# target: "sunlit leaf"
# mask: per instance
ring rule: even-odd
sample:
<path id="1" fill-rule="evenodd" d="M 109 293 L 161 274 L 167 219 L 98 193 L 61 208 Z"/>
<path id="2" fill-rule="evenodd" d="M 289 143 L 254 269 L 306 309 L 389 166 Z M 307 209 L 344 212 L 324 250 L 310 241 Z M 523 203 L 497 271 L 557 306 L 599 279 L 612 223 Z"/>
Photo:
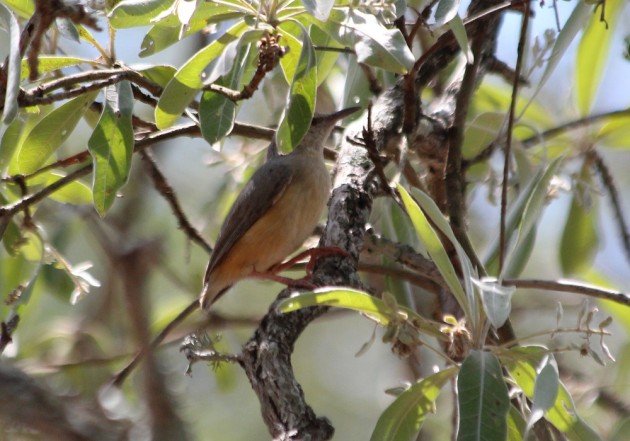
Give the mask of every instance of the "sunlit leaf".
<path id="1" fill-rule="evenodd" d="M 526 423 L 518 409 L 511 405 L 508 413 L 507 420 L 507 428 L 508 432 L 507 441 L 523 441 L 523 435 L 526 427 Z"/>
<path id="2" fill-rule="evenodd" d="M 498 283 L 496 279 L 490 278 L 485 278 L 481 280 L 472 280 L 480 288 L 483 305 L 486 315 L 493 326 L 498 329 L 507 321 L 511 310 L 511 299 L 516 287 L 504 286 Z"/>
<path id="3" fill-rule="evenodd" d="M 19 146 L 19 143 L 24 125 L 23 119 L 16 117 L 6 129 L 0 140 L 0 174 L 4 173 L 4 172 L 9 165 L 12 159 L 14 154 Z"/>
<path id="4" fill-rule="evenodd" d="M 288 51 L 284 54 L 280 60 L 280 65 L 286 81 L 290 85 L 293 79 L 301 57 L 302 45 L 300 39 L 302 31 L 301 27 L 295 22 L 289 21 L 281 24 L 278 28 L 281 37 L 280 41 L 281 45 L 287 47 Z"/>
<path id="5" fill-rule="evenodd" d="M 493 112 L 485 112 L 476 116 L 471 122 L 466 125 L 462 150 L 463 157 L 467 159 L 473 158 L 486 148 L 491 142 L 495 140 L 505 121 L 505 113 Z"/>
<path id="6" fill-rule="evenodd" d="M 49 199 L 64 203 L 76 205 L 92 204 L 92 191 L 88 186 L 77 180 L 65 185 L 51 194 Z M 47 186 L 52 184 L 66 175 L 60 172 L 50 172 L 45 175 L 46 179 L 45 185 Z"/>
<path id="7" fill-rule="evenodd" d="M 104 216 L 115 200 L 116 192 L 126 183 L 131 165 L 131 157 L 133 152 L 134 140 L 132 123 L 133 93 L 129 82 L 125 81 L 115 86 L 111 86 L 106 89 L 106 102 L 99 122 L 88 142 L 88 147 L 93 159 L 94 168 L 92 189 L 94 205 L 100 216 Z"/>
<path id="8" fill-rule="evenodd" d="M 99 64 L 92 60 L 84 58 L 67 56 L 40 55 L 38 58 L 39 61 L 38 66 L 39 75 L 67 67 L 75 66 L 81 64 L 88 64 L 95 65 Z M 22 67 L 21 78 L 22 80 L 28 78 L 30 71 L 28 63 L 26 59 L 22 59 Z"/>
<path id="9" fill-rule="evenodd" d="M 109 23 L 115 28 L 126 28 L 151 24 L 152 19 L 168 9 L 172 6 L 174 0 L 123 0 L 116 4 L 109 14 Z"/>
<path id="10" fill-rule="evenodd" d="M 31 130 L 23 141 L 17 154 L 17 162 L 20 173 L 29 174 L 40 168 L 46 161 L 70 135 L 88 106 L 93 102 L 98 91 L 83 94 L 65 103 L 42 118 Z"/>
<path id="11" fill-rule="evenodd" d="M 291 85 L 285 109 L 276 133 L 276 142 L 279 149 L 285 152 L 290 152 L 297 146 L 310 127 L 315 108 L 317 81 L 316 56 L 307 31 L 303 28 L 302 37 L 302 49 Z"/>
<path id="12" fill-rule="evenodd" d="M 390 318 L 393 312 L 383 301 L 365 292 L 348 288 L 338 289 L 323 289 L 316 292 L 299 294 L 285 299 L 279 303 L 277 307 L 279 311 L 286 313 L 313 306 L 332 306 L 355 310 L 363 313 L 374 319 L 380 324 L 384 326 L 390 322 Z"/>
<path id="13" fill-rule="evenodd" d="M 623 0 L 606 0 L 605 5 L 601 6 L 605 12 L 605 23 L 601 18 L 599 13 L 591 15 L 590 21 L 583 34 L 577 51 L 575 68 L 576 80 L 575 88 L 577 97 L 577 104 L 581 115 L 587 115 L 591 109 L 601 82 L 602 75 L 609 55 L 611 44 L 622 8 L 627 3 Z"/>
<path id="14" fill-rule="evenodd" d="M 564 385 L 560 381 L 558 392 L 553 406 L 545 414 L 545 418 L 551 423 L 571 441 L 597 441 L 601 439 L 592 428 L 587 425 L 577 414 L 573 399 Z M 512 348 L 503 359 L 511 375 L 526 396 L 531 399 L 534 397 L 535 384 L 537 376 L 536 368 L 541 362 L 546 353 L 545 348 L 533 346 Z"/>
<path id="15" fill-rule="evenodd" d="M 175 123 L 203 85 L 202 73 L 209 63 L 221 54 L 227 44 L 239 38 L 241 34 L 247 30 L 248 25 L 241 21 L 235 24 L 220 37 L 191 57 L 177 72 L 173 78 L 166 86 L 160 98 L 155 111 L 155 119 L 157 127 L 164 129 Z"/>
<path id="16" fill-rule="evenodd" d="M 451 367 L 429 376 L 414 384 L 395 399 L 381 415 L 371 436 L 370 441 L 408 441 L 415 440 L 419 431 L 428 415 L 434 412 L 435 402 L 443 387 L 457 372 L 457 368 Z"/>
<path id="17" fill-rule="evenodd" d="M 388 29 L 381 24 L 375 16 L 353 9 L 347 12 L 333 9 L 328 20 L 324 22 L 313 19 L 311 21 L 342 44 L 354 48 L 358 61 L 375 67 L 379 67 L 391 72 L 404 74 L 413 66 L 415 59 L 407 45 L 403 36 L 398 29 Z"/>
<path id="18" fill-rule="evenodd" d="M 462 364 L 457 380 L 459 418 L 460 420 L 457 437 L 457 441 L 505 441 L 507 434 L 507 415 L 510 408 L 510 401 L 507 388 L 503 378 L 501 367 L 496 356 L 489 352 L 472 350 Z"/>
<path id="19" fill-rule="evenodd" d="M 333 6 L 335 2 L 334 0 L 301 0 L 306 10 L 312 15 L 319 20 L 323 21 L 327 20 L 329 16 Z"/>
<path id="20" fill-rule="evenodd" d="M 339 52 L 328 50 L 316 50 L 318 85 L 320 85 L 327 79 L 329 74 L 333 69 L 339 57 Z M 322 47 L 337 48 L 344 47 L 332 37 L 316 26 L 311 26 L 310 32 L 311 40 L 314 46 Z"/>
<path id="21" fill-rule="evenodd" d="M 608 147 L 626 149 L 630 149 L 630 115 L 623 115 L 621 116 L 616 116 L 607 118 L 599 131 L 597 135 L 598 144 L 602 144 Z"/>

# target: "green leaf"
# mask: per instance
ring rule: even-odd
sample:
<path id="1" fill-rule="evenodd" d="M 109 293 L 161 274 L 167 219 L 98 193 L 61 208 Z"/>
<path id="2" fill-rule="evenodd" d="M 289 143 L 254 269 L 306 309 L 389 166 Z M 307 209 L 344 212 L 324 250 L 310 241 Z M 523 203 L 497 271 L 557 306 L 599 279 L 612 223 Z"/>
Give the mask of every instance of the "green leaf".
<path id="1" fill-rule="evenodd" d="M 556 366 L 548 361 L 542 369 L 536 378 L 534 390 L 533 402 L 531 408 L 531 416 L 528 422 L 528 427 L 531 427 L 537 421 L 544 416 L 545 412 L 551 408 L 554 404 L 558 394 L 559 384 L 559 374 Z"/>
<path id="2" fill-rule="evenodd" d="M 307 11 L 312 15 L 319 20 L 326 21 L 328 18 L 335 2 L 334 0 L 301 0 L 302 3 Z"/>
<path id="3" fill-rule="evenodd" d="M 7 66 L 2 66 L 6 69 L 7 77 L 4 106 L 2 117 L 2 121 L 6 124 L 10 124 L 18 113 L 18 97 L 20 86 L 21 56 L 20 53 L 20 30 L 17 20 L 11 11 L 4 5 L 0 2 L 0 20 L 3 26 L 8 32 L 9 39 L 8 43 L 9 49 L 9 53 L 6 60 Z"/>
<path id="4" fill-rule="evenodd" d="M 292 21 L 281 23 L 277 29 L 282 37 L 280 41 L 281 45 L 288 47 L 288 51 L 284 54 L 280 60 L 280 66 L 286 81 L 290 85 L 294 77 L 300 60 L 302 49 L 302 43 L 298 37 L 300 36 L 302 31 L 300 26 L 296 23 Z"/>
<path id="5" fill-rule="evenodd" d="M 3 3 L 14 11 L 22 18 L 29 19 L 33 14 L 35 9 L 33 0 L 2 0 L 2 4 Z"/>
<path id="6" fill-rule="evenodd" d="M 64 141 L 69 137 L 88 106 L 92 104 L 99 91 L 94 91 L 77 97 L 65 103 L 42 118 L 32 129 L 23 141 L 17 154 L 17 163 L 20 174 L 29 174 L 39 169 Z"/>
<path id="7" fill-rule="evenodd" d="M 530 100 L 531 103 L 539 92 L 563 56 L 567 49 L 578 33 L 579 31 L 583 29 L 592 12 L 592 5 L 585 1 L 579 1 L 576 5 L 567 21 L 558 35 L 555 43 L 547 62 L 545 70 L 542 76 L 538 82 Z"/>
<path id="8" fill-rule="evenodd" d="M 418 205 L 402 186 L 398 184 L 398 189 L 404 206 L 411 219 L 417 234 L 431 258 L 438 268 L 457 301 L 465 312 L 467 317 L 470 317 L 470 305 L 456 272 L 436 232 L 433 228 L 425 215 Z"/>
<path id="9" fill-rule="evenodd" d="M 443 387 L 458 371 L 454 366 L 427 377 L 416 383 L 397 397 L 395 401 L 381 414 L 370 439 L 372 441 L 408 441 L 415 440 L 420 429 L 426 417 L 434 412 L 435 402 Z"/>
<path id="10" fill-rule="evenodd" d="M 435 15 L 435 26 L 438 27 L 443 25 L 452 20 L 457 14 L 460 2 L 459 0 L 439 0 L 436 10 Z"/>
<path id="11" fill-rule="evenodd" d="M 88 147 L 93 159 L 94 168 L 92 189 L 94 205 L 100 216 L 104 216 L 115 200 L 116 192 L 126 183 L 129 173 L 134 145 L 134 139 L 132 123 L 133 95 L 129 82 L 125 81 L 115 86 L 107 87 L 106 92 L 106 102 L 99 122 L 88 142 Z"/>
<path id="12" fill-rule="evenodd" d="M 508 432 L 507 441 L 523 441 L 523 435 L 526 427 L 526 423 L 518 409 L 511 404 L 507 419 L 507 428 Z"/>
<path id="13" fill-rule="evenodd" d="M 597 250 L 598 242 L 596 219 L 596 212 L 592 207 L 587 207 L 589 198 L 588 189 L 591 179 L 589 161 L 585 160 L 579 178 L 578 187 L 575 189 L 567 216 L 561 240 L 559 252 L 561 266 L 563 274 L 568 275 L 579 273 L 589 268 Z"/>
<path id="14" fill-rule="evenodd" d="M 524 270 L 532 254 L 536 240 L 537 230 L 537 226 L 534 226 L 524 238 L 520 241 L 520 245 L 514 248 L 505 263 L 505 267 L 503 273 L 504 278 L 518 278 Z"/>
<path id="15" fill-rule="evenodd" d="M 14 154 L 19 146 L 22 134 L 22 130 L 24 126 L 24 121 L 20 118 L 15 118 L 5 130 L 0 141 L 0 174 L 4 174 L 12 159 Z"/>
<path id="16" fill-rule="evenodd" d="M 335 51 L 327 51 L 322 50 L 316 51 L 317 61 L 317 66 L 318 86 L 322 84 L 326 79 L 335 66 L 340 54 Z M 310 33 L 312 42 L 314 46 L 325 47 L 332 47 L 340 48 L 344 47 L 340 44 L 329 35 L 316 26 L 311 26 Z"/>
<path id="17" fill-rule="evenodd" d="M 176 122 L 191 101 L 202 87 L 202 73 L 209 63 L 219 56 L 229 43 L 236 40 L 240 35 L 248 29 L 246 22 L 240 21 L 233 26 L 220 37 L 191 57 L 177 72 L 173 78 L 166 86 L 155 110 L 155 117 L 156 125 L 161 129 L 167 128 Z"/>
<path id="18" fill-rule="evenodd" d="M 511 309 L 511 298 L 516 288 L 511 286 L 504 286 L 500 284 L 494 278 L 485 278 L 481 280 L 474 280 L 474 282 L 479 288 L 481 292 L 481 297 L 486 315 L 491 324 L 497 329 L 501 327 L 508 320 Z"/>
<path id="19" fill-rule="evenodd" d="M 463 54 L 465 54 L 468 65 L 474 63 L 474 57 L 471 49 L 469 43 L 466 30 L 461 18 L 458 14 L 454 14 L 456 15 L 448 23 L 450 29 L 453 33 L 461 49 Z"/>
<path id="20" fill-rule="evenodd" d="M 462 364 L 457 380 L 458 398 L 458 405 L 460 420 L 457 437 L 457 441 L 505 441 L 507 434 L 507 415 L 510 408 L 510 401 L 507 388 L 502 375 L 501 367 L 498 360 L 492 353 L 476 350 L 472 350 Z"/>
<path id="21" fill-rule="evenodd" d="M 99 65 L 100 64 L 88 59 L 76 57 L 64 56 L 40 55 L 38 58 L 39 61 L 38 68 L 39 75 L 67 67 L 83 64 Z M 22 65 L 21 80 L 28 78 L 30 71 L 28 63 L 26 59 L 22 59 Z"/>
<path id="22" fill-rule="evenodd" d="M 217 142 L 230 133 L 233 127 L 236 114 L 236 103 L 223 95 L 212 91 L 207 91 L 203 93 L 199 110 L 199 117 L 202 134 L 205 140 L 211 145 Z M 217 83 L 232 89 L 238 89 L 242 75 L 245 69 L 251 47 L 248 43 L 239 48 L 237 56 L 232 60 L 233 64 L 232 68 L 228 75 Z"/>
<path id="23" fill-rule="evenodd" d="M 524 208 L 518 232 L 517 242 L 516 247 L 524 239 L 538 222 L 544 207 L 547 202 L 547 198 L 548 188 L 551 180 L 557 171 L 561 163 L 563 158 L 558 158 L 551 162 L 533 189 Z"/>
<path id="24" fill-rule="evenodd" d="M 565 386 L 559 381 L 559 389 L 553 405 L 545 414 L 545 418 L 572 441 L 597 441 L 601 439 L 595 431 L 584 422 L 577 414 L 574 402 Z M 503 359 L 511 375 L 526 396 L 531 399 L 534 397 L 535 384 L 537 376 L 536 368 L 546 355 L 546 349 L 541 347 L 529 346 L 510 349 Z"/>
<path id="25" fill-rule="evenodd" d="M 123 0 L 117 4 L 108 15 L 111 26 L 117 29 L 148 25 L 151 24 L 152 20 L 161 13 L 169 9 L 173 4 L 173 0 Z"/>
<path id="26" fill-rule="evenodd" d="M 607 147 L 626 149 L 630 149 L 630 115 L 624 115 L 620 116 L 614 116 L 606 119 L 604 124 L 602 126 L 597 135 L 598 144 L 603 144 Z"/>
<path id="27" fill-rule="evenodd" d="M 605 5 L 601 6 L 606 15 L 606 22 L 602 21 L 599 13 L 591 15 L 590 21 L 583 34 L 577 51 L 575 68 L 577 104 L 581 115 L 586 115 L 590 112 L 601 82 L 602 76 L 609 54 L 611 44 L 622 8 L 627 3 L 623 0 L 606 0 Z"/>
<path id="28" fill-rule="evenodd" d="M 314 114 L 317 84 L 316 56 L 307 31 L 303 28 L 302 33 L 303 42 L 300 56 L 291 85 L 285 109 L 276 133 L 276 142 L 279 149 L 284 152 L 290 152 L 298 145 L 309 128 Z"/>
<path id="29" fill-rule="evenodd" d="M 355 9 L 346 12 L 339 10 L 333 10 L 328 20 L 324 22 L 311 18 L 310 21 L 329 34 L 343 45 L 353 47 L 356 53 L 358 62 L 382 68 L 393 73 L 406 74 L 415 62 L 415 58 L 406 44 L 404 38 L 398 29 L 389 29 L 383 26 L 374 15 L 364 13 Z"/>
<path id="30" fill-rule="evenodd" d="M 175 67 L 168 65 L 163 65 L 135 66 L 133 65 L 129 68 L 136 70 L 140 73 L 145 77 L 164 88 L 168 83 L 174 76 L 177 70 Z"/>
<path id="31" fill-rule="evenodd" d="M 348 288 L 341 289 L 334 288 L 330 289 L 322 289 L 315 292 L 296 295 L 283 300 L 278 304 L 277 309 L 284 313 L 292 312 L 303 308 L 315 306 L 331 306 L 349 309 L 361 312 L 365 314 L 384 326 L 390 323 L 390 318 L 393 313 L 392 309 L 381 300 L 365 292 Z"/>
<path id="32" fill-rule="evenodd" d="M 50 195 L 50 199 L 60 202 L 75 205 L 84 205 L 92 203 L 92 190 L 86 185 L 79 181 L 73 181 L 57 190 Z M 59 180 L 59 179 L 67 175 L 63 173 L 57 172 L 50 172 L 45 174 L 45 185 L 48 186 Z"/>
<path id="33" fill-rule="evenodd" d="M 499 132 L 503 126 L 505 119 L 505 113 L 495 112 L 484 112 L 476 116 L 471 122 L 466 125 L 462 150 L 462 154 L 465 159 L 471 159 L 480 153 L 492 142 L 496 139 Z"/>
<path id="34" fill-rule="evenodd" d="M 504 277 L 509 267 L 511 272 L 520 266 L 519 262 L 528 257 L 520 248 L 524 245 L 531 246 L 534 238 L 530 235 L 541 215 L 546 200 L 548 187 L 552 177 L 556 172 L 562 160 L 561 156 L 551 162 L 545 170 L 539 170 L 529 182 L 509 208 L 506 220 L 506 244 L 509 244 L 516 231 L 517 239 L 515 244 L 507 255 L 504 267 Z M 499 241 L 498 236 L 491 246 L 489 255 L 486 259 L 488 270 L 494 273 L 498 270 Z M 512 264 L 512 260 L 518 261 Z"/>

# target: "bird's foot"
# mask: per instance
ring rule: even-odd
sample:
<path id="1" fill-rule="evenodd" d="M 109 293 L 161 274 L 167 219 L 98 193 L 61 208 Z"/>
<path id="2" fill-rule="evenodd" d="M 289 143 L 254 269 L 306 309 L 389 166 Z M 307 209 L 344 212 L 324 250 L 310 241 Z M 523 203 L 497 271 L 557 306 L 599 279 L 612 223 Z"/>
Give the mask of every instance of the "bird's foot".
<path id="1" fill-rule="evenodd" d="M 264 272 L 259 272 L 253 271 L 250 276 L 256 278 L 274 281 L 285 285 L 291 288 L 312 290 L 317 287 L 310 281 L 310 277 L 306 277 L 301 279 L 293 279 L 286 277 L 280 276 L 275 273 L 270 271 Z"/>
<path id="2" fill-rule="evenodd" d="M 346 257 L 350 256 L 346 251 L 338 247 L 332 246 L 326 247 L 317 247 L 308 249 L 302 252 L 285 262 L 275 265 L 267 271 L 276 274 L 289 269 L 307 257 L 311 257 L 310 258 L 306 266 L 306 273 L 310 276 L 318 259 L 329 256 L 338 255 Z"/>

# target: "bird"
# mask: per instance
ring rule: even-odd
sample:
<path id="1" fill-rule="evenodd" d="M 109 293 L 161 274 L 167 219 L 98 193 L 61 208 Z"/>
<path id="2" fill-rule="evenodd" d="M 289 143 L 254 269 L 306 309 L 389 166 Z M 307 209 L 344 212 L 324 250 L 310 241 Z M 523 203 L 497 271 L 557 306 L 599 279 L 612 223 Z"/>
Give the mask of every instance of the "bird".
<path id="1" fill-rule="evenodd" d="M 199 300 L 202 310 L 207 311 L 234 283 L 249 277 L 267 278 L 285 282 L 289 280 L 275 275 L 282 261 L 299 248 L 312 233 L 327 203 L 331 189 L 330 176 L 324 161 L 324 144 L 337 122 L 357 111 L 359 107 L 351 107 L 330 114 L 314 116 L 308 131 L 291 153 L 285 155 L 269 154 L 267 160 L 252 176 L 236 199 L 224 221 L 205 273 L 203 287 Z"/>

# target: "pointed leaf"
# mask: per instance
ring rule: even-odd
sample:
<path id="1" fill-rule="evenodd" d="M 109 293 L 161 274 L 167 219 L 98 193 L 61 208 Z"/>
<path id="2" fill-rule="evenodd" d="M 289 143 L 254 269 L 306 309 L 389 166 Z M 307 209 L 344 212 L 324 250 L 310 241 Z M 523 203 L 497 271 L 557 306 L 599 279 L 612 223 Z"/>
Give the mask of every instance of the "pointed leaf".
<path id="1" fill-rule="evenodd" d="M 151 23 L 152 19 L 168 9 L 172 6 L 174 0 L 123 0 L 116 4 L 109 14 L 109 23 L 115 28 L 119 29 L 147 25 Z"/>
<path id="2" fill-rule="evenodd" d="M 94 100 L 99 91 L 95 91 L 80 96 L 65 103 L 42 118 L 30 131 L 22 143 L 17 155 L 17 163 L 20 173 L 29 174 L 39 169 L 56 150 L 70 135 L 88 107 Z"/>
<path id="3" fill-rule="evenodd" d="M 398 185 L 398 189 L 404 206 L 411 219 L 417 234 L 431 258 L 437 267 L 459 304 L 466 313 L 470 318 L 470 306 L 463 288 L 445 249 L 438 236 L 425 215 L 418 205 L 402 186 Z"/>
<path id="4" fill-rule="evenodd" d="M 99 65 L 92 60 L 84 58 L 65 56 L 40 55 L 38 58 L 39 61 L 38 66 L 39 75 L 67 67 L 74 66 L 81 64 L 86 64 Z M 23 58 L 22 63 L 21 80 L 28 78 L 30 71 L 27 60 Z"/>
<path id="5" fill-rule="evenodd" d="M 462 52 L 465 56 L 468 64 L 472 64 L 474 62 L 474 58 L 469 42 L 467 34 L 465 27 L 461 18 L 458 14 L 454 14 L 456 15 L 448 23 L 450 29 L 453 33 L 460 47 Z"/>
<path id="6" fill-rule="evenodd" d="M 597 250 L 598 238 L 596 220 L 596 211 L 591 207 L 587 207 L 586 193 L 577 188 L 574 192 L 562 235 L 559 252 L 562 271 L 566 275 L 572 275 L 590 268 L 592 261 Z M 580 184 L 584 183 L 587 187 L 591 181 L 589 164 L 586 161 L 579 176 Z"/>
<path id="7" fill-rule="evenodd" d="M 381 68 L 391 72 L 403 74 L 408 72 L 415 62 L 415 58 L 406 44 L 403 36 L 398 29 L 389 29 L 382 25 L 374 15 L 363 13 L 355 8 L 346 13 L 340 10 L 333 10 L 328 20 L 324 22 L 312 18 L 311 21 L 342 44 L 353 47 L 357 55 L 358 62 Z"/>
<path id="8" fill-rule="evenodd" d="M 621 10 L 627 2 L 623 0 L 606 0 L 605 6 L 601 6 L 605 12 L 605 22 L 601 20 L 600 13 L 591 14 L 590 21 L 583 34 L 577 51 L 575 71 L 576 75 L 576 86 L 577 104 L 581 115 L 587 115 L 591 109 L 601 82 L 603 72 L 609 55 L 612 38 L 615 33 L 616 26 L 621 15 Z"/>
<path id="9" fill-rule="evenodd" d="M 15 118 L 5 130 L 0 141 L 0 174 L 4 174 L 5 170 L 9 165 L 15 153 L 19 146 L 23 128 L 24 126 L 24 121 L 20 118 Z"/>
<path id="10" fill-rule="evenodd" d="M 333 6 L 335 2 L 334 0 L 302 0 L 302 3 L 307 11 L 316 18 L 323 21 L 327 20 L 329 16 Z"/>
<path id="11" fill-rule="evenodd" d="M 74 181 L 65 185 L 54 192 L 50 195 L 50 199 L 64 203 L 76 205 L 84 205 L 92 203 L 92 192 L 90 188 L 82 182 L 78 181 Z M 44 185 L 48 186 L 59 180 L 59 179 L 67 175 L 60 172 L 49 172 L 44 175 L 46 180 Z"/>
<path id="12" fill-rule="evenodd" d="M 381 414 L 370 439 L 372 441 L 408 441 L 415 440 L 420 429 L 426 417 L 434 412 L 435 402 L 443 387 L 457 372 L 457 368 L 451 367 L 427 377 L 416 383 L 400 394 L 392 404 Z"/>
<path id="13" fill-rule="evenodd" d="M 8 66 L 6 66 L 7 78 L 4 106 L 2 116 L 2 121 L 6 124 L 10 124 L 18 113 L 18 98 L 20 82 L 21 59 L 20 52 L 20 30 L 17 20 L 11 11 L 4 5 L 0 2 L 0 20 L 3 26 L 8 32 L 9 39 L 8 43 L 9 49 L 9 53 L 7 59 Z"/>
<path id="14" fill-rule="evenodd" d="M 436 10 L 435 15 L 435 26 L 438 27 L 443 25 L 452 20 L 457 14 L 460 2 L 459 0 L 439 0 Z"/>
<path id="15" fill-rule="evenodd" d="M 384 326 L 390 322 L 390 318 L 393 312 L 383 301 L 365 292 L 348 288 L 342 289 L 323 289 L 316 292 L 299 294 L 283 300 L 278 304 L 277 309 L 284 313 L 295 311 L 303 308 L 315 306 L 329 306 L 340 307 L 361 312 L 376 320 L 380 324 Z"/>
<path id="16" fill-rule="evenodd" d="M 554 404 L 545 414 L 545 418 L 572 441 L 597 441 L 601 440 L 600 436 L 580 418 L 577 414 L 574 402 L 565 386 L 559 381 L 559 389 Z M 537 375 L 536 368 L 546 355 L 547 350 L 542 347 L 530 346 L 524 347 L 512 348 L 503 360 L 513 378 L 526 396 L 531 399 L 534 397 L 535 383 Z"/>
<path id="17" fill-rule="evenodd" d="M 212 91 L 206 91 L 202 96 L 199 112 L 199 117 L 202 134 L 205 140 L 212 145 L 217 142 L 230 133 L 233 127 L 236 114 L 236 103 L 223 95 Z M 231 72 L 218 83 L 232 89 L 239 88 L 241 77 L 244 71 L 251 45 L 245 45 L 239 48 L 237 56 L 232 60 L 233 64 Z"/>
<path id="18" fill-rule="evenodd" d="M 245 22 L 241 21 L 234 25 L 220 37 L 194 55 L 180 68 L 164 90 L 158 102 L 155 112 L 156 125 L 161 129 L 167 128 L 176 122 L 188 105 L 203 86 L 202 77 L 203 70 L 207 67 L 209 63 L 219 56 L 226 46 L 231 42 L 239 38 L 241 34 L 247 30 L 248 26 Z"/>
<path id="19" fill-rule="evenodd" d="M 129 173 L 134 144 L 134 139 L 132 123 L 133 95 L 130 83 L 125 81 L 115 86 L 107 87 L 106 92 L 106 102 L 100 119 L 88 142 L 88 147 L 93 159 L 94 167 L 92 189 L 95 208 L 100 216 L 104 216 L 115 200 L 116 192 L 126 183 Z"/>
<path id="20" fill-rule="evenodd" d="M 530 427 L 541 418 L 542 418 L 546 411 L 550 409 L 554 404 L 558 393 L 559 385 L 559 376 L 557 368 L 554 364 L 547 362 L 536 378 L 534 390 L 533 403 L 531 409 L 531 416 L 527 426 Z"/>
<path id="21" fill-rule="evenodd" d="M 498 360 L 492 353 L 477 350 L 473 350 L 463 362 L 457 379 L 458 403 L 460 422 L 458 430 L 457 441 L 505 441 L 507 434 L 507 415 L 510 408 L 510 401 L 507 388 L 502 375 L 501 367 Z"/>
<path id="22" fill-rule="evenodd" d="M 296 147 L 309 129 L 314 112 L 317 86 L 317 62 L 314 50 L 307 31 L 303 28 L 302 33 L 303 42 L 300 57 L 291 85 L 286 107 L 276 133 L 276 142 L 279 149 L 284 152 L 290 152 Z"/>
<path id="23" fill-rule="evenodd" d="M 541 78 L 538 82 L 529 102 L 531 103 L 537 95 L 561 59 L 569 46 L 578 33 L 583 29 L 591 15 L 593 5 L 586 1 L 579 1 L 576 5 L 567 21 L 562 28 L 557 38 L 548 60 L 545 70 Z"/>

